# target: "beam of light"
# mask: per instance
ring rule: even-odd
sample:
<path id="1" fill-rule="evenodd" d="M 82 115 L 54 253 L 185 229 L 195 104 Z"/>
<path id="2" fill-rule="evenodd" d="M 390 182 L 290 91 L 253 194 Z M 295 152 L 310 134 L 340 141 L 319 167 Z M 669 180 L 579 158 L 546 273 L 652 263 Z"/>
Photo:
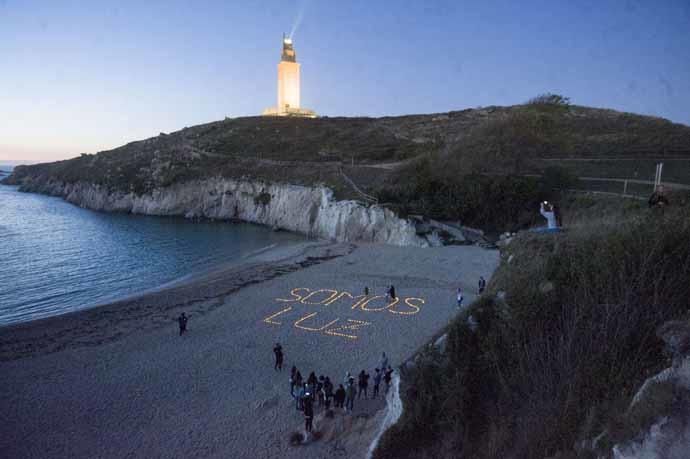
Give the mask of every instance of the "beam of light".
<path id="1" fill-rule="evenodd" d="M 310 0 L 302 0 L 301 4 L 300 4 L 298 12 L 294 22 L 290 33 L 287 37 L 292 40 L 297 30 L 301 24 L 306 8 Z"/>

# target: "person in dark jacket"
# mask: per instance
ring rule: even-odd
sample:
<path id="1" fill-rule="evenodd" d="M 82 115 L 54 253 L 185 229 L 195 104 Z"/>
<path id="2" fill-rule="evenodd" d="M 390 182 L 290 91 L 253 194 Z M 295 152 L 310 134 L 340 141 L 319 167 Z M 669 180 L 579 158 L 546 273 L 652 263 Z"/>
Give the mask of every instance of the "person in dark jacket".
<path id="1" fill-rule="evenodd" d="M 669 205 L 669 199 L 665 196 L 664 191 L 664 186 L 658 186 L 649 199 L 648 203 L 650 208 L 656 208 L 654 207 L 662 208 Z"/>
<path id="2" fill-rule="evenodd" d="M 323 387 L 324 387 L 325 378 L 322 374 L 318 379 L 316 387 L 316 396 L 317 406 L 321 407 L 324 403 L 325 396 Z"/>
<path id="3" fill-rule="evenodd" d="M 294 396 L 294 390 L 296 382 L 297 370 L 296 366 L 292 365 L 294 366 L 291 369 L 291 374 L 289 379 L 290 385 L 290 390 L 291 396 L 295 397 Z"/>
<path id="4" fill-rule="evenodd" d="M 277 342 L 273 349 L 273 351 L 275 355 L 275 361 L 274 370 L 282 371 L 282 367 L 284 357 L 281 344 Z"/>
<path id="5" fill-rule="evenodd" d="M 482 277 L 484 276 L 480 276 L 480 278 L 478 282 L 478 294 L 480 294 L 481 295 L 484 291 L 486 287 L 486 280 Z"/>
<path id="6" fill-rule="evenodd" d="M 368 386 L 368 381 L 370 377 L 370 375 L 363 370 L 362 370 L 359 375 L 359 381 L 358 383 L 359 389 L 357 397 L 358 399 L 361 398 L 362 392 L 364 395 L 366 400 L 368 397 L 368 392 L 367 394 Z"/>
<path id="7" fill-rule="evenodd" d="M 185 313 L 185 312 L 182 312 L 180 316 L 178 318 L 179 330 L 180 337 L 185 331 L 186 333 L 187 327 L 188 318 Z"/>
<path id="8" fill-rule="evenodd" d="M 392 379 L 392 377 L 393 369 L 389 366 L 386 370 L 384 375 L 385 389 L 386 393 L 388 393 Z"/>
<path id="9" fill-rule="evenodd" d="M 346 392 L 342 384 L 339 384 L 339 387 L 336 391 L 334 396 L 335 406 L 337 408 L 343 408 L 344 403 L 346 395 Z"/>
<path id="10" fill-rule="evenodd" d="M 328 376 L 325 377 L 324 385 L 324 389 L 325 405 L 327 410 L 330 409 L 331 400 L 333 396 L 333 385 Z"/>
<path id="11" fill-rule="evenodd" d="M 313 416 L 314 418 L 313 399 L 311 394 L 307 393 L 305 395 L 303 403 L 305 420 L 305 429 L 308 433 L 312 431 Z"/>
<path id="12" fill-rule="evenodd" d="M 307 380 L 307 384 L 308 384 L 312 394 L 314 394 L 316 390 L 317 380 L 317 376 L 316 378 L 315 372 L 312 371 L 309 376 Z"/>
<path id="13" fill-rule="evenodd" d="M 299 371 L 297 371 L 295 379 L 295 386 L 298 390 L 295 397 L 296 405 L 296 410 L 302 410 L 302 398 L 304 394 L 304 389 L 302 383 L 303 379 Z"/>

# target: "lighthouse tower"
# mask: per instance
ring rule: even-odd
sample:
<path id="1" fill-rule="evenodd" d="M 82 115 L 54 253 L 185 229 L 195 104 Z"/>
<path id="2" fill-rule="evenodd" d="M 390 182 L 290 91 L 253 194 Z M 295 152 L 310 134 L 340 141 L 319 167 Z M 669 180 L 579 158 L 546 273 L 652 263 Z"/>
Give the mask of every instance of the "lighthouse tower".
<path id="1" fill-rule="evenodd" d="M 291 108 L 296 109 L 300 109 L 300 65 L 296 60 L 296 56 L 291 38 L 283 37 L 283 47 L 281 59 L 278 65 L 278 100 L 277 107 L 279 110 L 287 112 Z"/>
<path id="2" fill-rule="evenodd" d="M 297 61 L 292 39 L 283 35 L 281 60 L 278 64 L 277 99 L 277 106 L 264 110 L 263 115 L 268 116 L 283 116 L 316 117 L 315 111 L 306 109 L 302 109 L 300 105 L 300 65 Z"/>

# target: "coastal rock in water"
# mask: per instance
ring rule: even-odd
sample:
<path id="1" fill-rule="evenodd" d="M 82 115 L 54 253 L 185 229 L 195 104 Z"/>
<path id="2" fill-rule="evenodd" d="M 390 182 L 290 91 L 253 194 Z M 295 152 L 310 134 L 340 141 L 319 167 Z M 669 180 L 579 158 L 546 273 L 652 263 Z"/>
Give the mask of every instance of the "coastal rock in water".
<path id="1" fill-rule="evenodd" d="M 368 206 L 355 201 L 336 201 L 331 190 L 325 187 L 312 187 L 247 180 L 217 178 L 176 184 L 142 195 L 109 190 L 101 186 L 85 182 L 67 183 L 27 179 L 21 183 L 20 191 L 38 192 L 62 197 L 72 203 L 88 209 L 162 216 L 184 216 L 188 218 L 235 219 L 296 232 L 309 236 L 344 242 L 356 241 L 382 243 L 403 246 L 425 246 L 439 245 L 438 239 L 417 235 L 413 222 L 399 218 L 393 211 L 377 205 Z"/>

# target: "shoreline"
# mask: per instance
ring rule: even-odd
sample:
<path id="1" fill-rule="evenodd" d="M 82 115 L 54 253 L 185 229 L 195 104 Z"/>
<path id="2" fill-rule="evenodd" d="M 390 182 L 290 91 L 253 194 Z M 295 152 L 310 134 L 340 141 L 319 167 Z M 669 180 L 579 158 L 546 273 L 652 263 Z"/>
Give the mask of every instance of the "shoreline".
<path id="1" fill-rule="evenodd" d="M 13 457 L 147 457 L 214 458 L 237 457 L 315 459 L 325 457 L 365 457 L 384 415 L 382 400 L 356 400 L 354 413 L 338 414 L 331 423 L 320 409 L 314 428 L 327 434 L 324 438 L 296 447 L 289 446 L 291 434 L 303 431 L 304 419 L 289 392 L 288 377 L 292 364 L 306 377 L 311 371 L 331 377 L 337 388 L 346 372 L 357 374 L 364 368 L 371 374 L 386 351 L 390 365 L 396 368 L 447 324 L 458 312 L 454 292 L 461 285 L 471 303 L 479 274 L 488 278 L 498 264 L 499 252 L 469 245 L 428 248 L 313 242 L 278 253 L 268 250 L 254 255 L 248 263 L 209 274 L 203 279 L 150 294 L 139 299 L 14 328 L 13 333 L 0 333 L 0 369 L 6 377 L 0 391 L 0 422 L 7 428 L 0 440 L 0 449 Z M 286 354 L 283 372 L 274 371 L 272 347 L 280 341 Z M 187 333 L 180 337 L 175 319 L 182 309 L 190 316 Z M 393 283 L 400 300 L 388 303 L 383 293 Z M 360 295 L 365 285 L 371 289 L 368 296 Z"/>
<path id="2" fill-rule="evenodd" d="M 26 324 L 39 320 L 62 316 L 68 314 L 76 313 L 102 307 L 106 307 L 115 303 L 122 303 L 139 299 L 145 296 L 163 292 L 163 291 L 180 287 L 188 286 L 197 282 L 202 282 L 208 276 L 247 264 L 251 263 L 251 258 L 259 252 L 286 249 L 292 246 L 301 246 L 308 241 L 281 244 L 275 243 L 253 252 L 242 255 L 239 260 L 220 263 L 217 263 L 212 266 L 186 274 L 180 276 L 153 287 L 147 287 L 142 290 L 121 295 L 117 294 L 98 302 L 79 309 L 56 314 L 20 322 L 4 324 L 0 324 L 0 331 L 7 326 L 22 324 Z"/>
<path id="3" fill-rule="evenodd" d="M 151 279 L 143 285 L 137 286 L 132 291 L 117 285 L 110 290 L 106 285 L 98 293 L 105 291 L 105 295 L 94 295 L 95 299 L 83 298 L 80 303 L 75 303 L 64 309 L 40 309 L 24 316 L 14 316 L 11 309 L 7 311 L 7 315 L 0 318 L 0 332 L 10 327 L 53 318 L 136 299 L 141 296 L 193 282 L 215 272 L 251 262 L 253 257 L 265 251 L 281 250 L 293 245 L 300 246 L 305 243 L 319 242 L 319 240 L 306 237 L 301 234 L 286 230 L 280 231 L 290 237 L 285 240 L 272 243 L 266 240 L 267 245 L 258 249 L 245 251 L 239 246 L 236 254 L 232 254 L 232 259 L 219 259 L 208 262 L 203 266 L 190 267 L 191 270 L 186 273 L 175 273 L 172 278 L 159 280 Z M 246 227 L 254 227 L 261 231 L 271 231 L 266 225 L 234 219 L 223 220 L 203 217 L 196 217 L 192 218 L 178 215 L 161 215 L 129 214 L 84 208 L 66 200 L 60 196 L 24 191 L 19 191 L 20 185 L 7 185 L 0 182 L 0 188 L 5 187 L 19 193 L 36 195 L 50 200 L 54 200 L 90 213 L 103 214 L 120 214 L 125 215 L 129 218 L 143 218 L 160 219 L 183 222 L 187 224 L 195 224 L 200 221 L 204 223 L 216 225 L 240 225 Z"/>
<path id="4" fill-rule="evenodd" d="M 219 264 L 201 272 L 191 273 L 158 286 L 81 309 L 32 320 L 0 325 L 0 362 L 64 350 L 77 344 L 92 345 L 89 341 L 83 341 L 98 331 L 98 337 L 93 343 L 100 344 L 116 340 L 138 330 L 152 330 L 170 323 L 183 308 L 197 307 L 196 314 L 207 312 L 214 308 L 223 297 L 248 285 L 265 281 L 301 268 L 304 263 L 317 263 L 351 252 L 355 245 L 332 243 L 325 241 L 306 241 L 292 244 L 268 246 L 248 254 L 240 261 Z M 107 327 L 145 318 L 154 319 L 154 325 L 142 327 L 132 327 L 112 333 L 107 333 Z"/>

